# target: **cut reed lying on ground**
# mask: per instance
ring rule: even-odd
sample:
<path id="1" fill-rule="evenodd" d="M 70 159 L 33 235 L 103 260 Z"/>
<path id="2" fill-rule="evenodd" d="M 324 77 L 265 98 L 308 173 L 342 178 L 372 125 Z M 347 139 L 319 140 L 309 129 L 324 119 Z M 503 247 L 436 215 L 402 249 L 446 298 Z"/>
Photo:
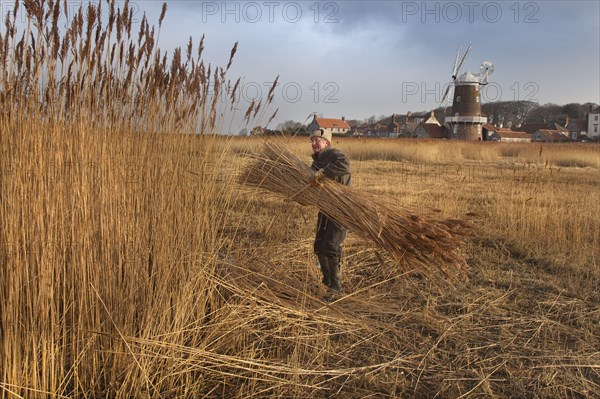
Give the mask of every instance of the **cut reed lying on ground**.
<path id="1" fill-rule="evenodd" d="M 461 240 L 470 232 L 470 224 L 464 220 L 454 219 L 440 220 L 415 214 L 388 201 L 326 179 L 317 187 L 310 186 L 311 168 L 300 160 L 282 145 L 267 141 L 260 153 L 253 156 L 254 160 L 240 178 L 241 183 L 275 192 L 300 203 L 313 205 L 331 217 L 344 227 L 364 238 L 372 241 L 392 255 L 405 270 L 415 269 L 437 282 L 442 283 L 445 277 L 455 280 L 458 274 L 465 274 L 465 262 L 460 252 Z"/>

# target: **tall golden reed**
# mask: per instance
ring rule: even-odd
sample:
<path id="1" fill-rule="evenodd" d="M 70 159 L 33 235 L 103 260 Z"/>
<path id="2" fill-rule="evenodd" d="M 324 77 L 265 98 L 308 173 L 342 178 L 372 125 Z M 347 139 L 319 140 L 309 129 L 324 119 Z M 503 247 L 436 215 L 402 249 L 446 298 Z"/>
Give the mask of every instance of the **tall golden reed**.
<path id="1" fill-rule="evenodd" d="M 177 345 L 202 346 L 202 334 L 191 327 L 211 318 L 219 303 L 214 266 L 223 245 L 218 226 L 226 216 L 231 193 L 221 184 L 228 179 L 212 172 L 222 163 L 227 141 L 213 136 L 223 128 L 222 106 L 234 111 L 239 81 L 232 83 L 226 75 L 236 51 L 236 42 L 226 67 L 206 65 L 202 58 L 204 42 L 202 37 L 195 52 L 191 36 L 184 55 L 179 47 L 169 59 L 156 45 L 167 6 L 163 6 L 157 31 L 143 16 L 137 36 L 133 30 L 133 9 L 127 0 L 120 9 L 115 1 L 80 6 L 73 14 L 71 3 L 51 0 L 16 1 L 11 13 L 7 14 L 0 38 L 0 301 L 0 397 L 143 397 L 178 396 L 200 382 L 198 369 L 187 370 L 188 365 L 142 356 L 131 338 L 158 339 Z M 245 121 L 252 125 L 262 115 L 248 114 Z M 22 27 L 17 19 L 25 14 L 26 22 Z M 224 96 L 226 103 L 215 100 Z"/>

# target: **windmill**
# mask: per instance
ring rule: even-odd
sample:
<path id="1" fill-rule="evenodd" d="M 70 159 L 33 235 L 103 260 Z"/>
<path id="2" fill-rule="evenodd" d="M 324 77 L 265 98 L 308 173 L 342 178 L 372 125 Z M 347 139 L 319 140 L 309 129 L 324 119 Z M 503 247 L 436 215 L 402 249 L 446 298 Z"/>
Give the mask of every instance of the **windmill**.
<path id="1" fill-rule="evenodd" d="M 445 122 L 450 126 L 450 136 L 452 139 L 467 140 L 481 140 L 481 127 L 487 122 L 487 118 L 481 115 L 480 92 L 480 86 L 488 83 L 488 77 L 494 72 L 494 67 L 492 63 L 488 61 L 483 62 L 480 67 L 480 73 L 474 74 L 468 71 L 461 74 L 461 69 L 471 49 L 470 43 L 464 54 L 461 57 L 459 47 L 452 71 L 452 82 L 447 86 L 442 99 L 442 105 L 446 102 L 451 85 L 454 86 L 454 91 L 452 109 L 452 116 L 446 117 Z"/>
<path id="2" fill-rule="evenodd" d="M 461 58 L 460 55 L 461 48 L 458 49 L 456 57 L 452 71 L 452 82 L 447 85 L 442 100 L 442 104 L 444 104 L 448 95 L 451 86 L 456 84 L 456 80 L 461 67 L 466 59 L 471 48 L 471 44 L 470 43 L 465 52 Z M 460 62 L 458 61 L 460 57 Z"/>

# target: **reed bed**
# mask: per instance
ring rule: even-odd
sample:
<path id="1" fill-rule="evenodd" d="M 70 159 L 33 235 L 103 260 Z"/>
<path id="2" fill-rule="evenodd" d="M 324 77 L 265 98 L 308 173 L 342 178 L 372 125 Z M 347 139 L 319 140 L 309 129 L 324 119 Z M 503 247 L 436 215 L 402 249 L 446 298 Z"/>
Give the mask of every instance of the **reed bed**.
<path id="1" fill-rule="evenodd" d="M 14 8 L 2 7 L 7 12 L 0 35 L 0 225 L 0 347 L 0 398 L 83 397 L 142 398 L 163 396 L 184 397 L 190 388 L 197 395 L 199 372 L 164 358 L 150 358 L 138 351 L 135 340 L 154 339 L 176 345 L 205 345 L 202 339 L 207 329 L 185 331 L 200 320 L 219 329 L 219 317 L 206 315 L 211 306 L 218 307 L 222 300 L 213 267 L 226 244 L 216 227 L 227 218 L 231 191 L 223 190 L 216 171 L 223 162 L 223 143 L 212 134 L 225 130 L 228 121 L 219 115 L 229 110 L 233 119 L 239 80 L 231 82 L 226 74 L 238 47 L 234 44 L 226 66 L 211 66 L 203 61 L 204 38 L 194 46 L 191 38 L 184 50 L 176 49 L 170 58 L 158 48 L 160 27 L 168 6 L 164 5 L 157 30 L 142 17 L 137 34 L 133 29 L 133 8 L 127 1 L 119 7 L 115 1 L 82 4 L 74 10 L 70 2 L 30 0 L 14 2 Z M 250 125 L 264 116 L 268 100 L 252 104 L 243 117 Z M 223 373 L 213 379 L 222 381 Z"/>
<path id="2" fill-rule="evenodd" d="M 236 104 L 236 83 L 225 76 L 228 66 L 207 66 L 201 58 L 203 39 L 168 58 L 157 47 L 164 10 L 156 30 L 142 18 L 137 34 L 133 32 L 133 8 L 110 1 L 72 8 L 68 1 L 17 1 L 0 32 L 0 361 L 0 398 L 282 398 L 475 397 L 572 398 L 600 397 L 598 342 L 598 258 L 597 173 L 597 152 L 584 150 L 591 167 L 544 174 L 542 179 L 511 172 L 454 180 L 447 186 L 423 176 L 389 187 L 460 213 L 469 204 L 487 204 L 484 232 L 464 245 L 470 283 L 440 293 L 430 282 L 396 267 L 396 259 L 349 234 L 343 273 L 349 294 L 334 304 L 323 303 L 309 238 L 313 234 L 312 209 L 265 197 L 260 191 L 241 196 L 235 183 L 246 161 L 230 154 L 232 139 L 212 135 L 228 125 L 219 115 Z M 413 147 L 429 163 L 428 153 L 453 157 L 455 147 L 429 142 Z M 367 162 L 357 165 L 365 189 L 383 173 Z M 252 104 L 244 115 L 251 125 L 265 117 L 266 104 Z M 520 159 L 541 158 L 536 147 L 514 146 Z M 579 200 L 564 214 L 552 209 L 574 193 Z M 224 108 L 208 92 L 232 88 Z M 580 154 L 571 147 L 556 147 L 556 155 L 579 159 Z M 370 149 L 359 142 L 356 152 L 372 157 L 389 142 Z M 544 257 L 526 249 L 535 240 Z M 507 185 L 515 190 L 509 201 L 503 201 Z M 515 234 L 514 239 L 502 239 L 504 229 Z M 17 23 L 17 16 L 26 15 L 25 25 Z"/>
<path id="3" fill-rule="evenodd" d="M 415 270 L 438 282 L 455 281 L 458 276 L 465 274 L 465 262 L 461 250 L 462 241 L 470 230 L 470 225 L 467 221 L 458 219 L 436 219 L 426 215 L 422 216 L 384 200 L 347 186 L 341 185 L 326 179 L 316 187 L 310 186 L 311 168 L 279 143 L 267 142 L 259 154 L 253 156 L 254 161 L 249 164 L 246 171 L 240 178 L 241 183 L 274 192 L 305 205 L 309 204 L 317 207 L 345 228 L 374 243 L 392 255 L 404 271 Z"/>
<path id="4" fill-rule="evenodd" d="M 587 168 L 600 170 L 599 143 L 519 143 L 475 142 L 423 139 L 408 139 L 341 137 L 336 137 L 336 145 L 341 149 L 354 161 L 378 161 L 407 162 L 419 165 L 472 165 L 486 163 L 492 165 L 567 168 Z M 260 146 L 259 141 L 250 138 L 237 140 L 231 146 L 240 153 L 257 150 Z M 306 137 L 298 137 L 287 140 L 288 147 L 295 155 L 305 152 Z"/>

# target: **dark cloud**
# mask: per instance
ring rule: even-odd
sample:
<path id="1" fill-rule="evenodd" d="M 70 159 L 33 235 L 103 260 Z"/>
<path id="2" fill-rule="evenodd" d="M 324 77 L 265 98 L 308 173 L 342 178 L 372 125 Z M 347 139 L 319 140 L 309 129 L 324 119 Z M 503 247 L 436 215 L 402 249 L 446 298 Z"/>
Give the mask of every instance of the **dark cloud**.
<path id="1" fill-rule="evenodd" d="M 447 84 L 457 48 L 474 44 L 464 68 L 476 73 L 482 61 L 489 60 L 497 64 L 494 77 L 506 95 L 512 95 L 518 89 L 526 93 L 525 84 L 533 81 L 539 86 L 539 102 L 599 102 L 600 82 L 600 4 L 596 1 L 321 1 L 210 1 L 170 0 L 166 21 L 172 20 L 161 38 L 183 44 L 189 35 L 196 37 L 205 32 L 207 36 L 207 55 L 214 55 L 219 60 L 226 59 L 232 43 L 239 39 L 240 45 L 234 66 L 235 72 L 250 79 L 261 80 L 280 75 L 283 82 L 299 82 L 305 95 L 299 102 L 282 102 L 281 119 L 299 119 L 293 112 L 305 113 L 315 111 L 360 116 L 385 113 L 388 108 L 396 111 L 434 108 L 434 103 L 426 104 L 416 95 L 417 103 L 402 102 L 402 83 L 411 82 L 429 91 L 437 82 Z M 323 85 L 333 79 L 339 85 L 338 104 L 315 103 L 315 81 L 321 85 L 321 94 L 325 93 Z M 557 76 L 570 75 L 570 91 L 556 83 Z M 312 56 L 317 58 L 319 67 L 314 70 Z M 141 5 L 148 4 L 156 2 L 144 0 Z"/>

